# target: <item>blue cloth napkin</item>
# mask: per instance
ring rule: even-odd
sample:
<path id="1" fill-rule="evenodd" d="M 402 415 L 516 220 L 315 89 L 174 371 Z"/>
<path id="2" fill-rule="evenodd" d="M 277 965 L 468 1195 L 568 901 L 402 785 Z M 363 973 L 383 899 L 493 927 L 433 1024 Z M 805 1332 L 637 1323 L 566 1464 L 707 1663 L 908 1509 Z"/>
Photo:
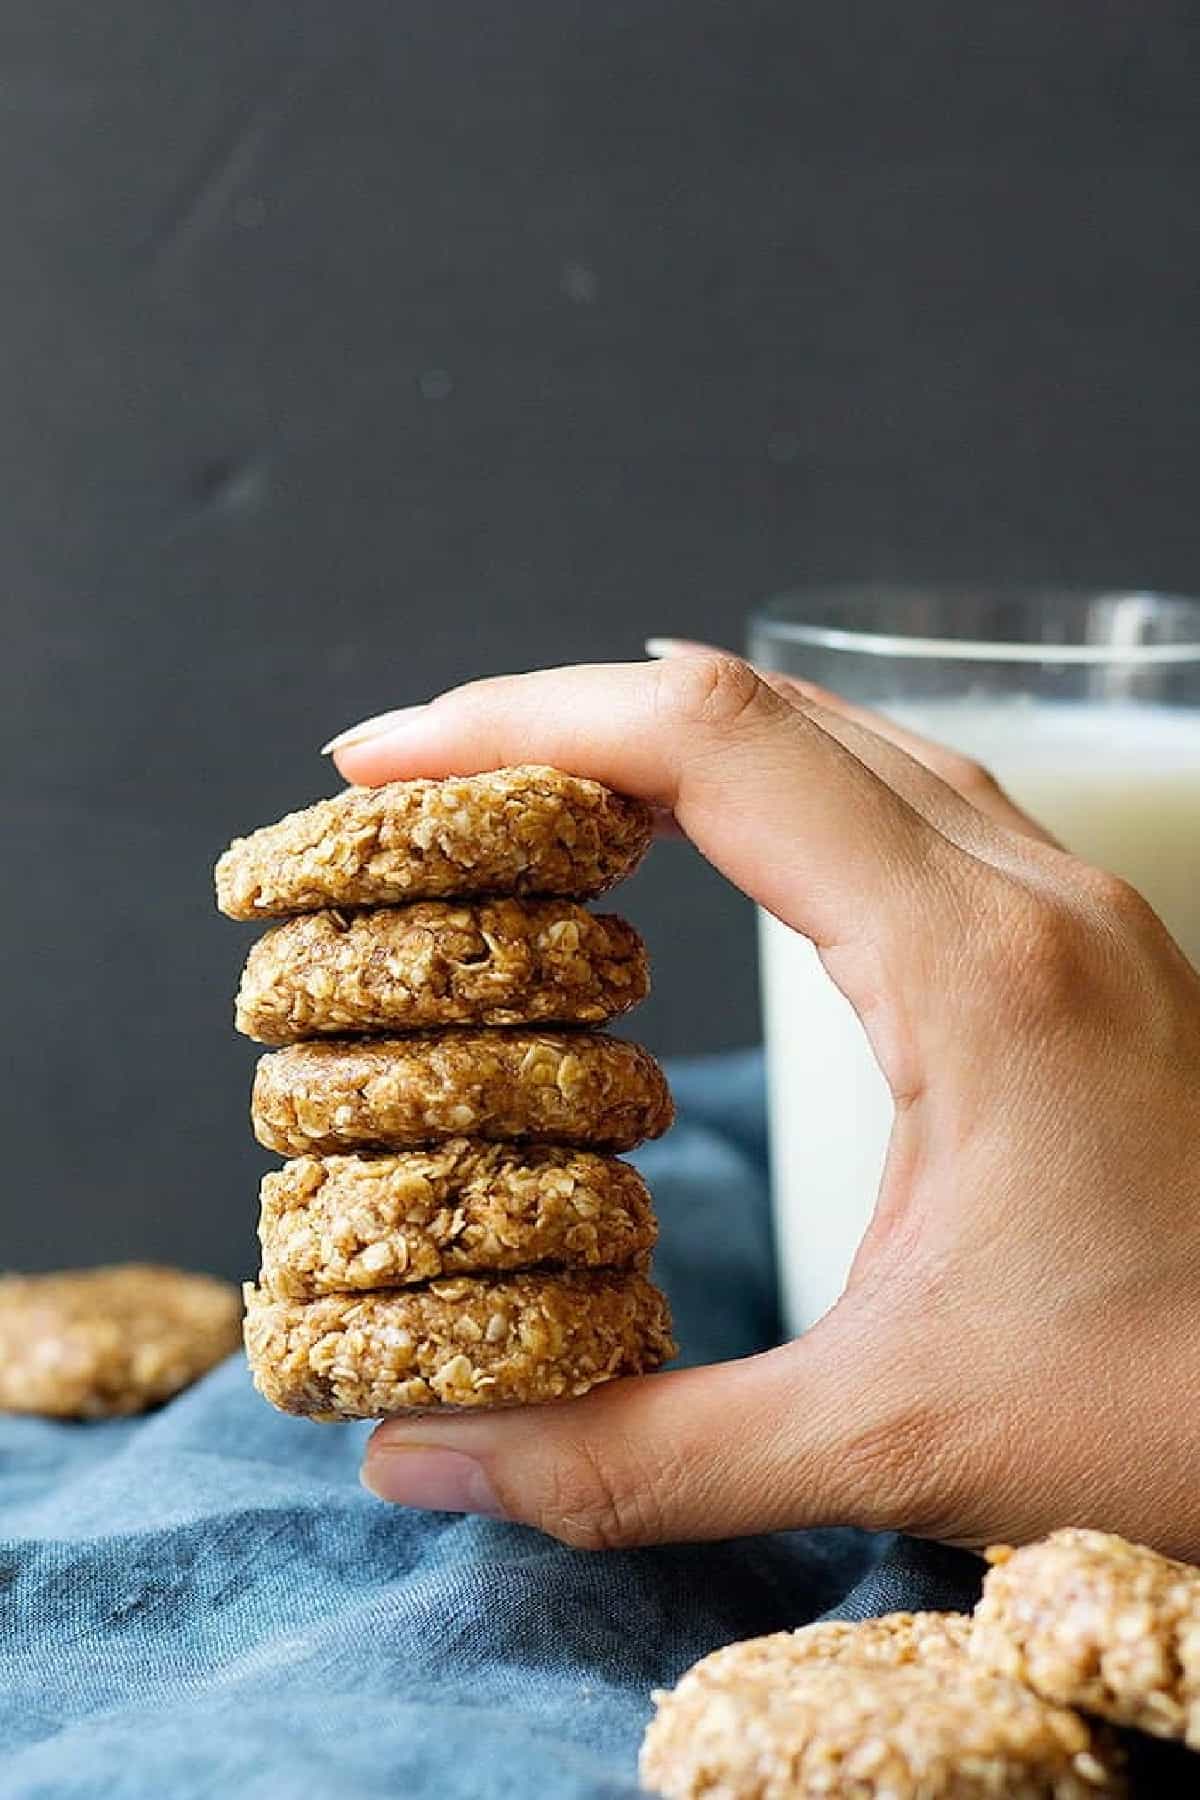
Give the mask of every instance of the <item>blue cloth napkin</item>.
<path id="1" fill-rule="evenodd" d="M 78 1426 L 0 1419 L 0 1795 L 15 1800 L 159 1800 L 411 1797 L 415 1800 L 528 1800 L 530 1790 L 565 1800 L 612 1800 L 637 1794 L 635 1758 L 654 1686 L 671 1683 L 696 1657 L 728 1641 L 823 1616 L 864 1617 L 899 1607 L 969 1607 L 977 1596 L 980 1565 L 970 1556 L 898 1538 L 834 1531 L 774 1535 L 733 1543 L 603 1554 L 573 1552 L 523 1527 L 385 1507 L 356 1482 L 366 1427 L 320 1426 L 279 1416 L 254 1394 L 240 1357 L 155 1414 L 139 1420 Z M 778 1334 L 767 1203 L 760 1058 L 748 1054 L 683 1065 L 672 1071 L 682 1120 L 667 1140 L 640 1153 L 664 1226 L 658 1272 L 671 1297 L 687 1362 L 737 1356 L 768 1345 Z"/>

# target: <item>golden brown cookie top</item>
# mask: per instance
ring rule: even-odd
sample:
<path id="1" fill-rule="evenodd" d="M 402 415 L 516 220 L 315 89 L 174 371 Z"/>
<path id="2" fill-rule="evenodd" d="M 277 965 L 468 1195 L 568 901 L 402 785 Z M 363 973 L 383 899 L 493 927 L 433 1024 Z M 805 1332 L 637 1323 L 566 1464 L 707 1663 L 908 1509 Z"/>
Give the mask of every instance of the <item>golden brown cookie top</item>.
<path id="1" fill-rule="evenodd" d="M 513 1145 L 458 1138 L 428 1149 L 409 1152 L 298 1158 L 263 1178 L 261 1198 L 262 1285 L 281 1297 L 301 1298 L 414 1284 L 442 1275 L 523 1269 L 540 1265 L 590 1268 L 627 1266 L 648 1256 L 657 1235 L 649 1194 L 638 1171 L 619 1159 L 559 1146 Z"/>
<path id="2" fill-rule="evenodd" d="M 430 1031 L 397 1038 L 322 1040 L 288 1047 L 260 1058 L 254 1083 L 252 1117 L 259 1142 L 286 1155 L 326 1154 L 370 1148 L 413 1147 L 465 1135 L 487 1139 L 562 1143 L 621 1150 L 663 1133 L 674 1118 L 666 1077 L 654 1059 L 638 1045 L 591 1031 L 537 1031 L 516 1029 Z"/>
<path id="3" fill-rule="evenodd" d="M 876 1661 L 795 1662 L 785 1678 L 747 1645 L 729 1649 L 719 1683 L 687 1673 L 672 1693 L 657 1697 L 658 1711 L 645 1736 L 639 1769 L 644 1787 L 671 1800 L 793 1800 L 844 1795 L 860 1800 L 992 1800 L 1001 1795 L 1030 1800 L 1089 1800 L 1125 1792 L 1117 1760 L 1107 1741 L 1076 1714 L 1049 1704 L 1015 1682 L 982 1673 L 967 1661 L 894 1664 Z"/>
<path id="4" fill-rule="evenodd" d="M 647 953 L 636 931 L 618 917 L 593 915 L 571 900 L 500 900 L 473 902 L 428 901 L 355 913 L 329 910 L 293 918 L 268 931 L 249 951 L 236 1004 L 237 1029 L 262 1043 L 283 1044 L 325 1034 L 401 1030 L 452 1024 L 600 1023 L 622 1013 L 646 996 L 649 986 Z"/>
<path id="5" fill-rule="evenodd" d="M 237 1348 L 240 1340 L 240 1305 L 236 1289 L 222 1281 L 168 1267 L 132 1264 L 0 1278 L 0 1410 L 76 1418 L 93 1418 L 138 1412 L 180 1391 Z"/>
<path id="6" fill-rule="evenodd" d="M 335 907 L 375 906 L 451 896 L 527 895 L 596 896 L 632 872 L 650 844 L 651 812 L 644 803 L 616 794 L 597 782 L 531 764 L 451 779 L 396 782 L 373 788 L 350 788 L 235 841 L 217 862 L 217 906 L 232 918 L 253 919 Z"/>
<path id="7" fill-rule="evenodd" d="M 1020 1679 L 1049 1698 L 1161 1737 L 1181 1739 L 1200 1750 L 1200 1570 L 1108 1533 L 1068 1528 L 1021 1549 L 997 1548 L 988 1552 L 991 1567 L 976 1615 L 970 1650 L 980 1666 Z"/>
<path id="8" fill-rule="evenodd" d="M 972 1626 L 971 1616 L 961 1613 L 927 1612 L 899 1612 L 862 1621 L 821 1621 L 801 1628 L 746 1640 L 718 1649 L 693 1666 L 686 1679 L 695 1686 L 743 1685 L 747 1680 L 786 1681 L 791 1670 L 814 1663 L 861 1663 L 899 1667 L 916 1664 L 962 1666 Z"/>

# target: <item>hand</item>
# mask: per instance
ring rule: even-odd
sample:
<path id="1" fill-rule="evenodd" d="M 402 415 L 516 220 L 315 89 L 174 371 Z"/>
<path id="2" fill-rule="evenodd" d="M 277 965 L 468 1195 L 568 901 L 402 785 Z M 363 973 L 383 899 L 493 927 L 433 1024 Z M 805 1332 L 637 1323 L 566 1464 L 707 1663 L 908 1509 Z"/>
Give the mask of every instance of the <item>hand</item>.
<path id="1" fill-rule="evenodd" d="M 574 668 L 476 683 L 347 735 L 335 752 L 340 771 L 354 782 L 471 772 L 523 760 L 556 764 L 652 801 L 730 880 L 817 945 L 826 968 L 862 1018 L 897 1105 L 877 1210 L 841 1302 L 800 1340 L 741 1362 L 611 1384 L 579 1400 L 522 1412 L 385 1422 L 370 1441 L 363 1478 L 384 1499 L 504 1515 L 590 1548 L 835 1523 L 902 1529 L 963 1545 L 1027 1540 L 1065 1523 L 1090 1523 L 1200 1561 L 1200 979 L 1141 897 L 1056 848 L 975 766 L 800 684 L 764 677 L 734 657 L 697 652 L 643 665 Z"/>

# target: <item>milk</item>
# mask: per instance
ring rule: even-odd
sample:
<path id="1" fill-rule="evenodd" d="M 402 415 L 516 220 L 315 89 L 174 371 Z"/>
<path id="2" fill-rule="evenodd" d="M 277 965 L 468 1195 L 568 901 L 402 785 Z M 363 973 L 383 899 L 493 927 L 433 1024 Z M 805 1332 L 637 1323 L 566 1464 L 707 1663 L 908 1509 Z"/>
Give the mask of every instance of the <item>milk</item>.
<path id="1" fill-rule="evenodd" d="M 1149 899 L 1190 957 L 1200 967 L 1200 712 L 1150 706 L 1058 705 L 1023 699 L 1007 703 L 943 702 L 890 708 L 897 721 L 976 757 L 994 771 L 1013 798 L 1085 860 L 1123 875 Z M 785 1315 L 793 1332 L 813 1324 L 837 1299 L 874 1206 L 892 1117 L 890 1098 L 861 1027 L 848 1004 L 826 976 L 812 945 L 765 914 L 760 929 L 774 1204 Z"/>

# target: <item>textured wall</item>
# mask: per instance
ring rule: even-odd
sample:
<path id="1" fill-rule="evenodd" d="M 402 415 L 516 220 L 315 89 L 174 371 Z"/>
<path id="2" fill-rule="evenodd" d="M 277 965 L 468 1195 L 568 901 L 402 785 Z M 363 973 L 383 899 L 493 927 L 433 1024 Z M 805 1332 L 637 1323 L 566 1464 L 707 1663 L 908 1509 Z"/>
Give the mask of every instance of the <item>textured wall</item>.
<path id="1" fill-rule="evenodd" d="M 1197 585 L 1196 28 L 1183 1 L 797 6 L 778 0 L 506 0 L 209 0 L 203 5 L 0 4 L 0 573 L 7 631 L 0 666 L 8 868 L 1 931 L 9 1036 L 4 1260 L 17 1265 L 148 1251 L 233 1270 L 247 1266 L 257 1154 L 243 1125 L 250 1060 L 227 1025 L 242 933 L 210 914 L 208 864 L 227 836 L 328 788 L 314 747 L 341 723 L 472 674 L 554 660 L 635 655 L 645 632 L 680 630 L 737 641 L 752 598 L 783 583 L 856 574 L 1059 577 Z M 669 1051 L 749 1040 L 757 1029 L 749 913 L 682 849 L 663 850 L 628 898 L 658 951 L 659 990 L 638 1028 Z"/>

